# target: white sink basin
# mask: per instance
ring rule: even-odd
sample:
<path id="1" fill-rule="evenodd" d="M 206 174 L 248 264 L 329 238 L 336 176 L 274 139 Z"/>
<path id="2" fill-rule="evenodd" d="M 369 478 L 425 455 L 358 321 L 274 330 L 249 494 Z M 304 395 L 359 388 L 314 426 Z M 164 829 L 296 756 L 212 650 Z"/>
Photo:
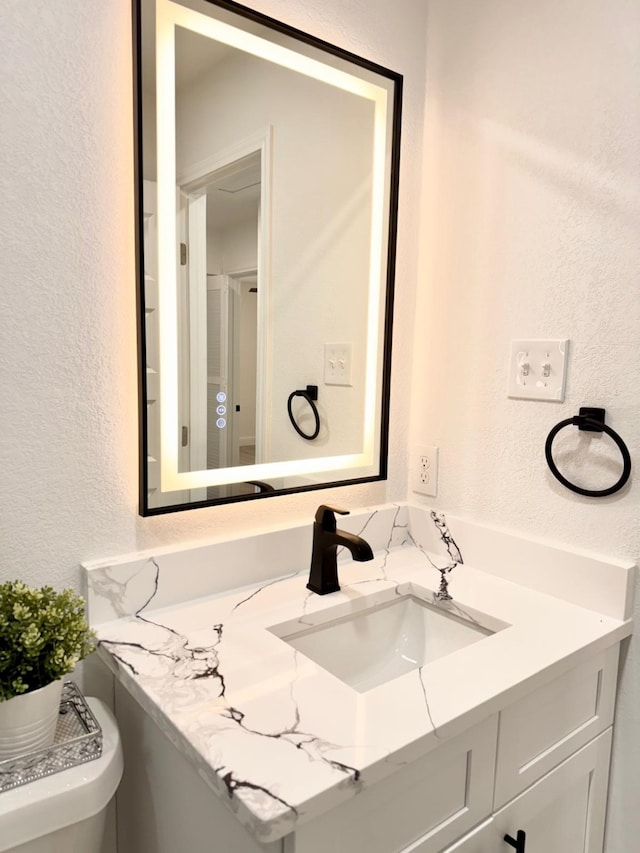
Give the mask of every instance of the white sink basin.
<path id="1" fill-rule="evenodd" d="M 294 623 L 297 629 L 289 634 L 292 624 L 274 626 L 271 630 L 300 652 L 356 690 L 364 692 L 491 635 L 494 631 L 423 600 L 411 593 L 399 598 L 300 630 L 300 623 Z"/>

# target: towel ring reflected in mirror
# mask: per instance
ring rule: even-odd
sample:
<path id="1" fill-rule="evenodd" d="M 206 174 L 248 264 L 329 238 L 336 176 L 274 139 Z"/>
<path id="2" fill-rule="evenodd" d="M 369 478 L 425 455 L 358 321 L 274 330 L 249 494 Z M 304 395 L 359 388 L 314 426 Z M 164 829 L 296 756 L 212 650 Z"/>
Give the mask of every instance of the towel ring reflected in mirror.
<path id="1" fill-rule="evenodd" d="M 294 390 L 289 396 L 287 402 L 287 407 L 288 415 L 292 425 L 297 433 L 306 440 L 311 441 L 315 440 L 318 436 L 320 431 L 320 416 L 315 402 L 318 398 L 318 387 L 309 385 L 304 389 Z M 301 397 L 308 403 L 314 417 L 315 427 L 311 434 L 305 433 L 298 423 L 292 409 L 293 401 L 295 397 Z"/>

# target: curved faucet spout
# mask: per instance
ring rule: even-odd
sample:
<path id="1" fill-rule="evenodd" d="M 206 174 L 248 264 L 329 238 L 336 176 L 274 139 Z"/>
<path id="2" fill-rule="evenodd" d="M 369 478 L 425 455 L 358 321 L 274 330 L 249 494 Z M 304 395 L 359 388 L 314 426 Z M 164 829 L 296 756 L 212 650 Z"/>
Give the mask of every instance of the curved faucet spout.
<path id="1" fill-rule="evenodd" d="M 350 552 L 354 560 L 363 562 L 373 560 L 373 552 L 368 542 L 360 537 L 347 531 L 338 530 L 334 513 L 348 514 L 347 510 L 321 504 L 316 513 L 313 529 L 313 541 L 311 567 L 307 588 L 318 594 L 323 595 L 340 590 L 337 571 L 337 547 L 346 547 Z"/>
<path id="2" fill-rule="evenodd" d="M 336 534 L 332 534 L 336 537 L 336 546 L 341 546 L 347 548 L 351 553 L 355 561 L 365 562 L 373 559 L 373 552 L 368 542 L 362 538 L 346 531 L 336 530 Z"/>

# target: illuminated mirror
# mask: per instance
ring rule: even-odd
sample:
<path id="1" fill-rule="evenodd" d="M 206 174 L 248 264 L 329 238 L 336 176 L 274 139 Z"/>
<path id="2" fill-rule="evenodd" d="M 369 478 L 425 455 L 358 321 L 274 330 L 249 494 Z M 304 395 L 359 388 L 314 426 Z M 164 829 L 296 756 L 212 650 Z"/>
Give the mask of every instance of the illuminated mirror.
<path id="1" fill-rule="evenodd" d="M 135 0 L 137 91 L 137 168 L 141 405 L 141 512 L 145 515 L 385 478 L 386 468 L 401 89 L 401 76 L 227 0 Z"/>

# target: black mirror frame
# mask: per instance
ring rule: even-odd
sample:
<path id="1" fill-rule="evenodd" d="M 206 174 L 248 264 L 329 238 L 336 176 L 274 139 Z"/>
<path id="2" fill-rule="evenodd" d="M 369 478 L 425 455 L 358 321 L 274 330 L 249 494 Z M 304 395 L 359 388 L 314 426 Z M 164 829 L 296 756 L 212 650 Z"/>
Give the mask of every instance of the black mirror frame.
<path id="1" fill-rule="evenodd" d="M 133 53 L 134 157 L 134 178 L 135 256 L 136 272 L 138 348 L 139 464 L 139 515 L 152 516 L 212 506 L 384 480 L 388 474 L 388 457 L 392 335 L 396 260 L 403 79 L 402 75 L 231 0 L 204 0 L 212 5 L 226 10 L 391 80 L 393 87 L 393 112 L 391 142 L 387 260 L 381 398 L 379 474 L 274 490 L 260 490 L 256 493 L 151 508 L 148 503 L 148 464 L 145 303 L 144 284 L 144 238 L 142 216 L 142 105 L 141 0 L 132 0 Z"/>

